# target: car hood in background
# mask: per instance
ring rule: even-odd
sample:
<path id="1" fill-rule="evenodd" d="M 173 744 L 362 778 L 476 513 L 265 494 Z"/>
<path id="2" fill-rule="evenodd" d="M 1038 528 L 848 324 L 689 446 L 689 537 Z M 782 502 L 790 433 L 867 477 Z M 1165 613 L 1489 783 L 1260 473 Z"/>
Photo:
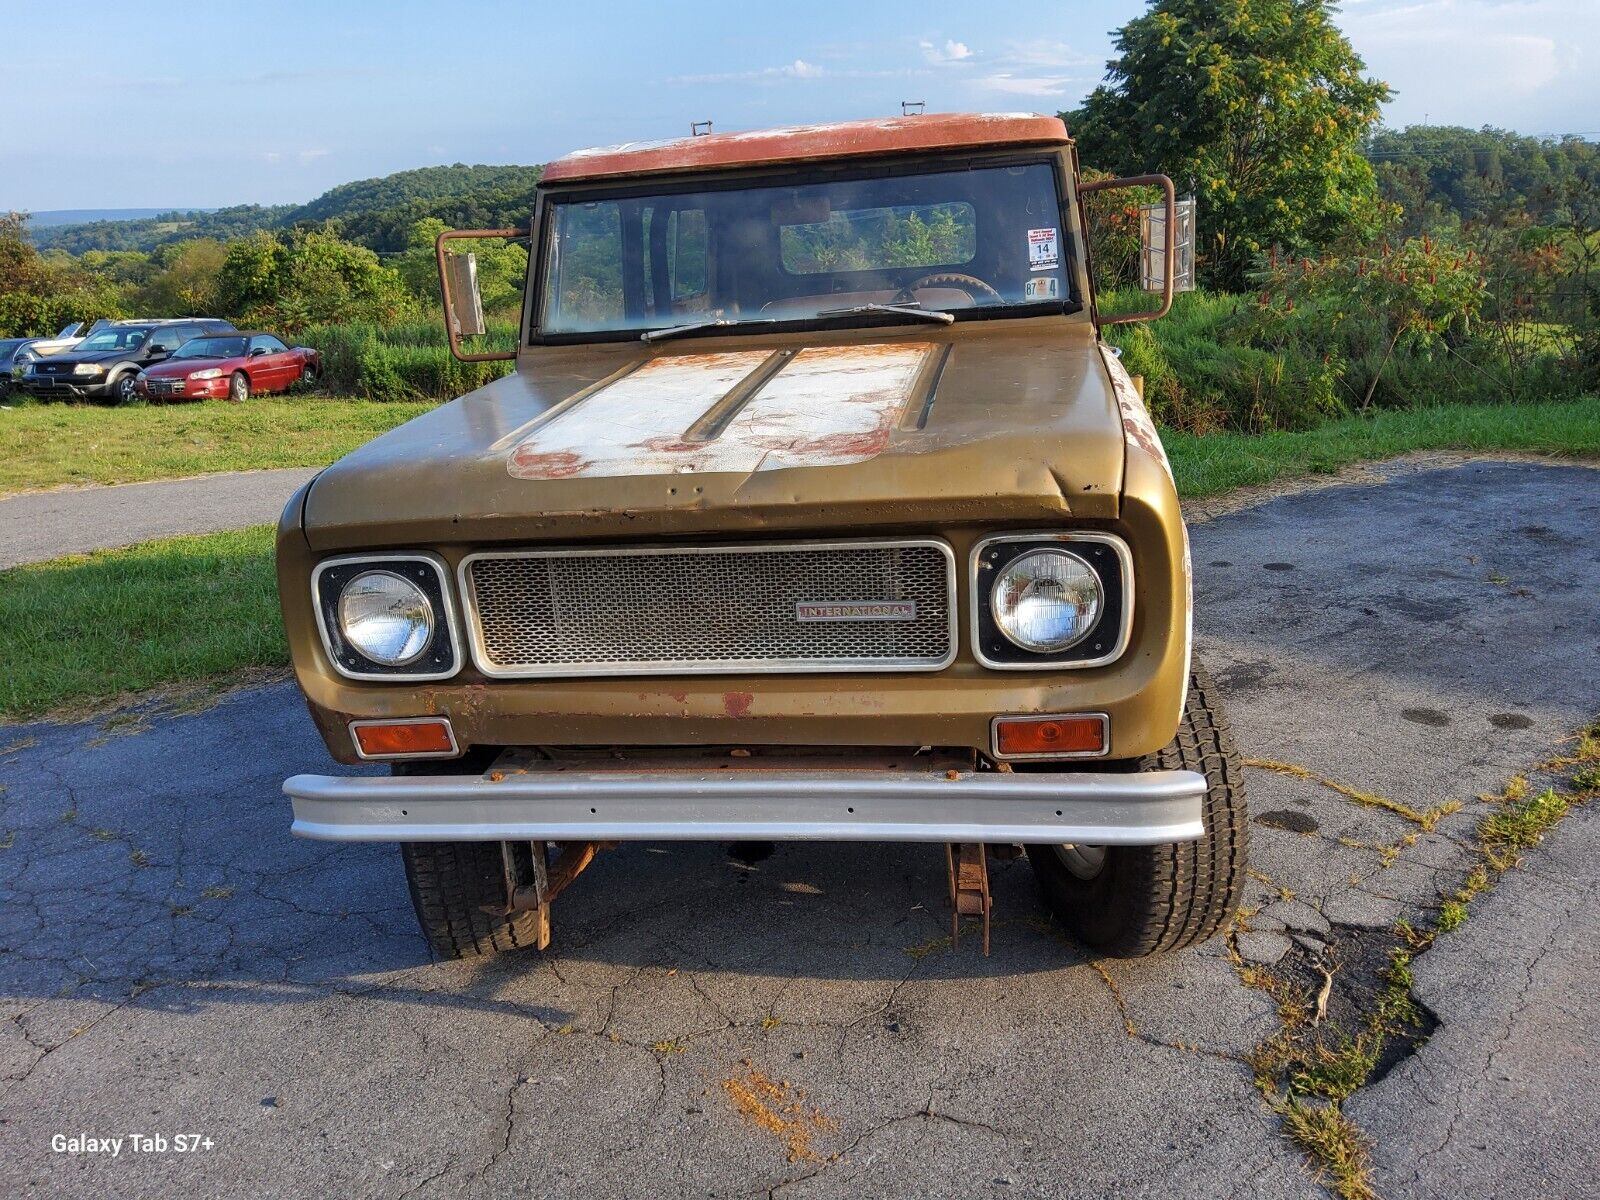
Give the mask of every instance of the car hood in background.
<path id="1" fill-rule="evenodd" d="M 188 358 L 176 361 L 169 359 L 144 368 L 143 373 L 147 378 L 163 378 L 186 377 L 196 371 L 215 368 L 228 369 L 245 361 L 240 356 L 217 358 Z"/>
<path id="2" fill-rule="evenodd" d="M 778 531 L 922 527 L 971 521 L 1045 522 L 1117 516 L 1124 457 L 1122 421 L 1088 322 L 1039 318 L 773 337 L 705 338 L 651 346 L 629 343 L 525 349 L 517 372 L 384 435 L 322 472 L 308 494 L 303 516 L 315 549 Z"/>
<path id="3" fill-rule="evenodd" d="M 91 353 L 64 352 L 39 359 L 35 365 L 41 372 L 53 374 L 71 374 L 72 368 L 81 363 L 107 364 L 132 359 L 137 348 Z"/>

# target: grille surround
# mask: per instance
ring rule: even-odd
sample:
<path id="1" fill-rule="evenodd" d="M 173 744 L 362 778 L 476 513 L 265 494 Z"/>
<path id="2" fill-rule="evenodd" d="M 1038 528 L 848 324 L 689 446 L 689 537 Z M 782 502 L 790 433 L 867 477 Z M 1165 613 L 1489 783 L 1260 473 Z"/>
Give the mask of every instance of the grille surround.
<path id="1" fill-rule="evenodd" d="M 954 661 L 958 647 L 956 558 L 949 544 L 935 537 L 666 547 L 583 548 L 479 551 L 465 556 L 458 565 L 457 578 L 474 666 L 490 678 L 548 678 L 781 673 L 898 673 L 942 670 Z M 747 614 L 746 635 L 785 634 L 788 647 L 813 646 L 834 652 L 799 654 L 758 641 L 737 643 L 738 632 L 702 620 L 692 637 L 708 649 L 702 654 L 676 656 L 619 656 L 610 643 L 590 642 L 581 658 L 568 648 L 538 659 L 525 652 L 529 642 L 549 635 L 528 616 L 532 606 L 582 603 L 584 588 L 601 588 L 619 571 L 658 587 L 696 578 L 709 583 L 703 590 L 668 592 L 680 609 L 659 618 L 668 629 L 642 629 L 651 614 L 625 631 L 623 640 L 637 647 L 640 637 L 680 638 L 682 630 L 672 627 L 706 612 Z M 817 594 L 816 575 L 792 577 L 793 586 L 754 606 L 743 605 L 745 594 L 720 592 L 713 585 L 744 564 L 770 572 L 792 554 L 810 557 L 798 566 L 847 568 L 836 573 L 835 590 L 850 594 Z M 804 601 L 857 602 L 884 599 L 914 599 L 918 608 L 914 621 L 796 621 L 795 604 Z M 898 565 L 892 551 L 913 551 L 917 580 L 890 579 L 900 589 L 893 595 L 882 594 L 883 582 L 861 582 L 863 573 L 890 574 Z M 557 563 L 543 572 L 547 582 L 565 565 L 590 578 L 564 579 L 550 586 L 549 596 L 529 596 L 525 583 L 537 580 L 538 562 Z M 503 591 L 522 586 L 517 608 L 508 607 Z M 584 561 L 613 560 L 593 571 L 583 572 Z M 625 610 L 631 597 L 617 598 L 613 611 Z M 565 585 L 576 590 L 557 598 L 554 588 Z M 512 659 L 520 639 L 525 653 Z M 712 652 L 720 641 L 726 652 Z"/>

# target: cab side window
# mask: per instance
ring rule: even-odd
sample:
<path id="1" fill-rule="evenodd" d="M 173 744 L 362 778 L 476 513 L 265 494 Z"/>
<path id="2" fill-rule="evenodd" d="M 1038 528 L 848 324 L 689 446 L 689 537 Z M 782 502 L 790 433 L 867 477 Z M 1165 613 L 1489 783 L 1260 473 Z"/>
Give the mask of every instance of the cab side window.
<path id="1" fill-rule="evenodd" d="M 256 337 L 251 339 L 251 350 L 262 350 L 268 353 L 281 353 L 286 352 L 287 348 L 285 344 L 275 336 L 265 335 Z"/>

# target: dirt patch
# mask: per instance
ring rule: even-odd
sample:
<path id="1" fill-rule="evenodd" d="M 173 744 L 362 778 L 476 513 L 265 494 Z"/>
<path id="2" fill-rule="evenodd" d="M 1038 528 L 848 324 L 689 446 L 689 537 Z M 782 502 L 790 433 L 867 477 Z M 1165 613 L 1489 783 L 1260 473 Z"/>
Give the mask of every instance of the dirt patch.
<path id="1" fill-rule="evenodd" d="M 785 1081 L 775 1081 L 759 1070 L 752 1069 L 722 1080 L 721 1087 L 738 1113 L 749 1123 L 773 1135 L 784 1143 L 790 1163 L 818 1161 L 819 1156 L 811 1143 L 816 1135 L 837 1132 L 837 1124 L 818 1109 L 805 1105 L 806 1093 Z"/>

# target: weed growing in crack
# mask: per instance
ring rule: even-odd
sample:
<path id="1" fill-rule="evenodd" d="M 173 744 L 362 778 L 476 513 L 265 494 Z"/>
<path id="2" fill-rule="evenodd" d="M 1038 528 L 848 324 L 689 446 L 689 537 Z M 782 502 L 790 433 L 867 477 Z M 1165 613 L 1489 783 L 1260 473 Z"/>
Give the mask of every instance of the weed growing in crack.
<path id="1" fill-rule="evenodd" d="M 1377 1200 L 1371 1180 L 1370 1145 L 1364 1134 L 1333 1104 L 1315 1105 L 1292 1099 L 1277 1107 L 1287 1135 L 1310 1158 L 1321 1176 L 1343 1200 Z"/>
<path id="2" fill-rule="evenodd" d="M 1550 787 L 1537 795 L 1518 801 L 1509 800 L 1505 806 L 1484 818 L 1479 827 L 1478 834 L 1480 843 L 1490 858 L 1491 863 L 1497 865 L 1508 854 L 1514 864 L 1517 851 L 1537 845 L 1547 831 L 1565 816 L 1570 808 L 1570 800 Z"/>
<path id="3" fill-rule="evenodd" d="M 1305 1060 L 1294 1071 L 1290 1080 L 1291 1094 L 1298 1096 L 1315 1096 L 1330 1100 L 1343 1100 L 1362 1087 L 1375 1068 L 1381 1046 L 1381 1038 L 1369 1030 L 1353 1038 L 1340 1034 L 1337 1046 L 1314 1045 Z"/>
<path id="4" fill-rule="evenodd" d="M 1275 760 L 1246 758 L 1243 765 L 1316 783 L 1333 791 L 1362 806 L 1391 812 L 1415 823 L 1425 832 L 1431 832 L 1442 818 L 1460 810 L 1462 806 L 1458 800 L 1448 800 L 1424 810 L 1419 810 L 1402 802 L 1358 789 L 1333 779 L 1321 776 L 1300 765 Z"/>
<path id="5" fill-rule="evenodd" d="M 1480 821 L 1472 851 L 1475 857 L 1454 893 L 1441 893 L 1431 924 L 1420 927 L 1402 918 L 1386 934 L 1355 930 L 1327 949 L 1331 961 L 1293 952 L 1273 969 L 1244 963 L 1235 948 L 1232 959 L 1242 982 L 1274 997 L 1281 1027 L 1246 1056 L 1257 1085 L 1281 1119 L 1285 1134 L 1302 1149 L 1327 1184 L 1345 1200 L 1374 1200 L 1366 1139 L 1341 1112 L 1340 1103 L 1428 1038 L 1434 1018 L 1414 996 L 1414 960 L 1444 934 L 1459 928 L 1468 918 L 1471 901 L 1486 891 L 1575 806 L 1600 793 L 1600 727 L 1597 723 L 1575 735 L 1573 752 L 1541 765 L 1547 774 L 1578 768 L 1537 793 L 1524 775 L 1510 778 L 1500 795 L 1480 797 L 1495 808 Z M 1250 765 L 1323 784 L 1356 802 L 1397 812 L 1426 830 L 1461 806 L 1451 801 L 1422 813 L 1317 776 L 1303 767 L 1266 760 L 1247 760 Z M 1380 868 L 1389 866 L 1419 839 L 1413 832 L 1392 846 L 1361 846 L 1378 852 Z M 1322 1021 L 1335 973 L 1340 972 L 1341 994 L 1334 999 L 1353 1035 L 1333 1021 Z M 1283 893 L 1288 891 L 1262 875 L 1259 881 Z M 1325 984 L 1313 1002 L 1317 974 Z M 1356 963 L 1337 961 L 1347 951 Z"/>
<path id="6" fill-rule="evenodd" d="M 1435 928 L 1439 933 L 1449 933 L 1460 927 L 1466 921 L 1468 913 L 1466 902 L 1455 898 L 1450 898 L 1441 902 Z"/>

